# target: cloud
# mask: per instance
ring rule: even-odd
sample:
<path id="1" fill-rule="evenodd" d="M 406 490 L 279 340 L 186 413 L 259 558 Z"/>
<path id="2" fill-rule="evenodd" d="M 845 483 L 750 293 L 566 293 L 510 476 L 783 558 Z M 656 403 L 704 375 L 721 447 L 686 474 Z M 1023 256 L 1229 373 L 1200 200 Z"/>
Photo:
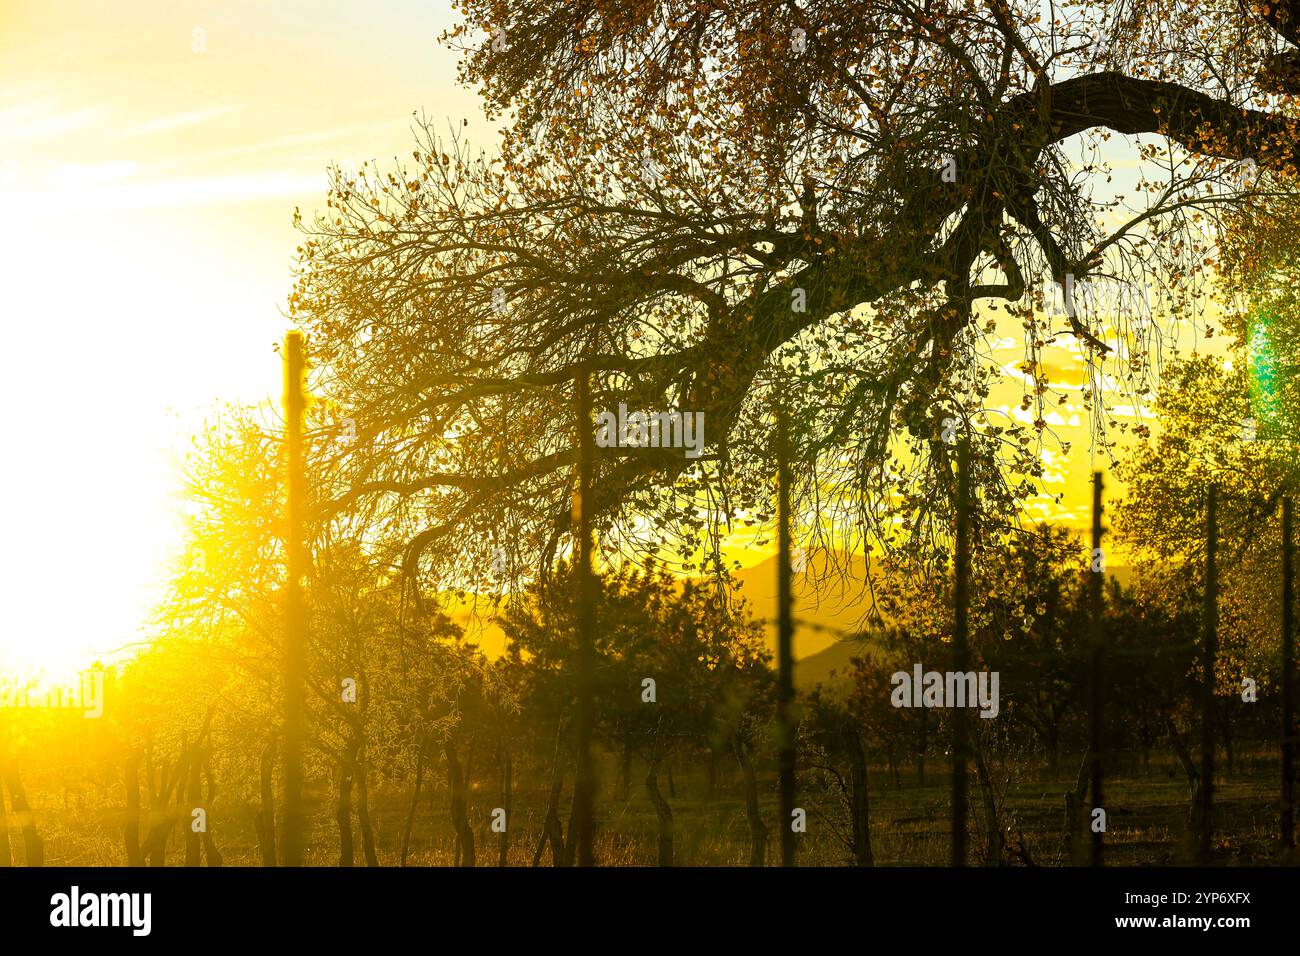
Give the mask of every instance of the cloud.
<path id="1" fill-rule="evenodd" d="M 303 174 L 289 169 L 260 172 L 188 179 L 165 180 L 145 185 L 134 191 L 132 199 L 142 205 L 204 205 L 263 199 L 282 199 L 306 195 L 322 194 L 325 187 L 324 173 Z"/>
<path id="2" fill-rule="evenodd" d="M 129 138 L 157 133 L 200 124 L 235 111 L 235 106 L 221 106 L 205 109 L 188 111 L 158 118 L 133 125 L 115 133 L 115 138 Z"/>
<path id="3" fill-rule="evenodd" d="M 387 120 L 345 127 L 293 134 L 246 145 L 232 146 L 208 152 L 201 157 L 209 161 L 251 155 L 304 145 L 323 143 L 383 129 L 392 129 L 396 125 L 391 121 Z"/>
<path id="4" fill-rule="evenodd" d="M 58 112 L 58 98 L 47 97 L 42 99 L 19 104 L 0 111 L 0 141 L 26 142 L 60 136 L 101 122 L 107 112 L 100 108 L 89 108 L 66 112 Z"/>
<path id="5" fill-rule="evenodd" d="M 62 164 L 41 177 L 42 184 L 58 189 L 65 189 L 108 184 L 128 179 L 138 171 L 139 167 L 135 162 L 124 160 L 115 160 L 100 163 L 84 164 Z"/>
<path id="6" fill-rule="evenodd" d="M 44 189 L 11 193 L 7 199 L 18 213 L 28 212 L 47 216 L 54 212 L 73 210 L 136 210 L 145 208 L 210 206 L 243 202 L 299 199 L 322 195 L 326 187 L 324 172 L 305 174 L 295 170 L 270 170 L 238 174 L 168 179 L 137 178 L 125 183 L 128 163 L 104 163 L 67 171 L 55 181 L 46 176 Z"/>

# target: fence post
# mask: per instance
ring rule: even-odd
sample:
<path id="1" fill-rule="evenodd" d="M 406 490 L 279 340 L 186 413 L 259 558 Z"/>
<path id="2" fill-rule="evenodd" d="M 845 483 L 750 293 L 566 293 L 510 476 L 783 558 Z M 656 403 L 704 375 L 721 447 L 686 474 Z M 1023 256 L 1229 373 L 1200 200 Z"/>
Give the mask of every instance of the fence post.
<path id="1" fill-rule="evenodd" d="M 795 841 L 792 826 L 795 807 L 795 731 L 792 712 L 794 699 L 793 664 L 792 568 L 791 563 L 790 498 L 791 473 L 789 460 L 788 429 L 783 389 L 777 405 L 778 524 L 778 677 L 777 698 L 779 746 L 779 782 L 781 813 L 781 850 L 783 867 L 793 867 L 795 855 Z"/>
<path id="2" fill-rule="evenodd" d="M 970 467 L 969 438 L 963 438 L 958 450 L 958 485 L 956 509 L 956 524 L 954 594 L 953 669 L 959 673 L 969 670 L 968 628 L 970 555 L 969 550 L 970 498 Z M 967 861 L 967 751 L 969 740 L 967 707 L 955 707 L 953 714 L 951 866 L 964 867 Z"/>
<path id="3" fill-rule="evenodd" d="M 594 822 L 596 785 L 592 755 L 592 740 L 594 729 L 594 622 L 596 597 L 592 569 L 592 497 L 594 481 L 594 424 L 589 372 L 585 364 L 575 377 L 578 438 L 578 486 L 574 501 L 578 543 L 575 576 L 577 605 L 576 616 L 576 759 L 574 795 L 574 824 L 577 865 L 587 867 L 594 865 Z"/>
<path id="4" fill-rule="evenodd" d="M 308 567 L 303 523 L 306 493 L 302 436 L 304 408 L 305 340 L 301 330 L 291 330 L 285 336 L 283 397 L 286 452 L 286 524 L 285 641 L 283 659 L 283 805 L 282 859 L 285 866 L 303 866 L 303 839 L 305 824 L 302 802 L 302 768 L 306 627 L 306 611 L 302 584 Z"/>
<path id="5" fill-rule="evenodd" d="M 1102 663 L 1104 632 L 1103 609 L 1103 586 L 1105 574 L 1104 553 L 1102 549 L 1102 505 L 1103 475 L 1098 470 L 1094 475 L 1092 539 L 1092 557 L 1090 587 L 1091 632 L 1090 636 L 1089 705 L 1091 804 L 1094 811 L 1103 807 L 1103 734 Z M 1104 832 L 1092 826 L 1090 865 L 1096 867 L 1103 866 L 1104 846 Z"/>
<path id="6" fill-rule="evenodd" d="M 1212 850 L 1213 824 L 1212 818 L 1215 759 L 1215 738 L 1214 719 L 1215 697 L 1215 671 L 1217 652 L 1217 486 L 1211 484 L 1208 490 L 1206 514 L 1206 553 L 1203 622 L 1202 713 L 1202 752 L 1199 800 L 1200 806 L 1200 825 L 1198 859 L 1201 864 L 1209 863 Z"/>

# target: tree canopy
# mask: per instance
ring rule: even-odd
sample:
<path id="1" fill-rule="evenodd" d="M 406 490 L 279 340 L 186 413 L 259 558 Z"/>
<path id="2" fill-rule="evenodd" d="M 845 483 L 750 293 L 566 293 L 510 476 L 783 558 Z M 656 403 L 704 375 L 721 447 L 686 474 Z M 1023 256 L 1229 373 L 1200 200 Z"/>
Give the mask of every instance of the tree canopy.
<path id="1" fill-rule="evenodd" d="M 498 151 L 476 154 L 453 128 L 444 136 L 422 121 L 410 160 L 335 172 L 325 212 L 299 220 L 305 236 L 290 311 L 311 334 L 319 389 L 333 404 L 317 438 L 336 481 L 324 512 L 361 509 L 399 531 L 401 562 L 437 586 L 495 586 L 568 550 L 576 446 L 574 379 L 590 375 L 596 407 L 703 412 L 706 454 L 690 460 L 677 449 L 599 448 L 596 485 L 603 546 L 626 552 L 678 548 L 685 570 L 721 570 L 724 535 L 770 517 L 773 410 L 782 405 L 793 423 L 797 507 L 809 545 L 845 554 L 898 547 L 944 562 L 949 550 L 955 436 L 970 438 L 982 514 L 976 542 L 993 542 L 1040 485 L 1050 406 L 1067 400 L 1048 372 L 1051 348 L 1079 348 L 1091 369 L 1086 401 L 1104 443 L 1103 401 L 1117 388 L 1139 397 L 1152 390 L 1162 334 L 1194 317 L 1196 294 L 1215 276 L 1226 212 L 1263 189 L 1285 190 L 1296 165 L 1292 4 L 1083 2 L 1049 7 L 1001 0 L 615 3 L 596 0 L 564 5 L 471 0 L 447 41 L 462 52 L 461 73 L 504 124 Z M 1160 289 L 1158 321 L 1098 307 L 1067 290 L 1089 280 Z M 1027 424 L 993 414 L 987 398 L 1001 376 L 1008 336 L 1023 345 Z M 1067 289 L 1063 313 L 1043 307 L 1045 282 Z"/>

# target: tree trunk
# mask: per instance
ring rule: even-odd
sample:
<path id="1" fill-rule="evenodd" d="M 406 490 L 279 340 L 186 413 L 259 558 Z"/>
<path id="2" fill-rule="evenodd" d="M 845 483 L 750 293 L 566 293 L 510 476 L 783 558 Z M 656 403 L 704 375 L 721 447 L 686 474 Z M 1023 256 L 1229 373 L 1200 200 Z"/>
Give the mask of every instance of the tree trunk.
<path id="1" fill-rule="evenodd" d="M 421 740 L 417 753 L 416 776 L 412 796 L 403 834 L 400 861 L 400 866 L 405 867 L 407 864 L 410 841 L 419 800 L 423 781 L 426 744 Z"/>
<path id="2" fill-rule="evenodd" d="M 140 843 L 140 813 L 139 770 L 140 756 L 134 752 L 126 760 L 124 777 L 126 792 L 126 817 L 124 835 L 128 866 L 139 867 L 145 865 Z"/>
<path id="3" fill-rule="evenodd" d="M 567 827 L 567 836 L 562 844 L 563 848 L 563 865 L 567 867 L 574 866 L 578 847 L 577 832 L 575 828 L 579 810 L 576 798 L 577 786 L 576 771 L 575 773 L 575 798 L 570 807 L 570 812 Z"/>
<path id="4" fill-rule="evenodd" d="M 175 784 L 175 802 L 171 817 L 172 822 L 180 821 L 182 829 L 182 839 L 186 841 L 187 858 L 190 838 L 198 836 L 192 830 L 193 818 L 186 799 L 189 782 L 189 767 L 198 757 L 191 754 L 190 748 L 182 741 L 182 756 L 178 766 Z M 195 866 L 198 866 L 198 853 L 196 840 L 195 851 Z"/>
<path id="5" fill-rule="evenodd" d="M 6 759 L 3 769 L 4 782 L 8 789 L 13 815 L 21 821 L 21 828 L 24 850 L 24 865 L 28 867 L 44 867 L 44 844 L 35 825 L 34 816 L 28 803 L 23 785 L 16 767 Z"/>
<path id="6" fill-rule="evenodd" d="M 661 760 L 652 757 L 645 781 L 646 790 L 658 817 L 658 866 L 669 867 L 673 866 L 673 816 L 671 806 L 659 790 L 658 776 Z"/>
<path id="7" fill-rule="evenodd" d="M 254 820 L 261 853 L 263 867 L 276 867 L 277 861 L 275 826 L 275 799 L 273 773 L 276 756 L 276 735 L 272 733 L 261 756 L 260 769 L 260 808 Z"/>
<path id="8" fill-rule="evenodd" d="M 193 809 L 202 808 L 201 773 L 198 751 L 198 742 L 189 751 L 187 780 L 182 782 L 178 789 L 178 796 L 188 795 L 187 805 L 190 812 L 180 814 L 184 829 L 185 847 L 185 867 L 197 867 L 201 865 L 201 836 L 194 829 Z"/>
<path id="9" fill-rule="evenodd" d="M 548 843 L 551 847 L 553 867 L 564 866 L 565 852 L 563 827 L 559 817 L 558 806 L 562 790 L 562 778 L 557 773 L 553 778 L 544 818 L 543 833 L 535 852 L 532 865 L 536 868 L 540 863 L 541 857 Z"/>
<path id="10" fill-rule="evenodd" d="M 532 866 L 538 866 L 547 843 L 551 845 L 553 866 L 558 867 L 564 865 L 565 854 L 564 833 L 558 810 L 563 780 L 562 764 L 564 724 L 562 719 L 557 726 L 556 744 L 553 757 L 551 788 L 545 813 L 542 836 L 535 851 Z"/>
<path id="11" fill-rule="evenodd" d="M 1089 828 L 1085 822 L 1086 816 L 1083 811 L 1091 777 L 1091 749 L 1087 749 L 1083 756 L 1073 790 L 1065 792 L 1065 822 L 1067 858 L 1075 865 L 1082 865 L 1086 864 L 1090 850 Z"/>
<path id="12" fill-rule="evenodd" d="M 451 820 L 456 833 L 456 845 L 455 862 L 457 866 L 472 867 L 476 865 L 474 834 L 468 820 L 467 809 L 468 800 L 466 784 L 452 739 L 448 738 L 444 745 L 444 752 L 447 765 L 449 787 L 451 792 L 450 807 Z"/>
<path id="13" fill-rule="evenodd" d="M 212 830 L 210 818 L 207 827 L 202 835 L 206 862 L 208 867 L 220 867 L 224 865 L 224 860 L 216 845 Z M 215 802 L 216 789 L 212 771 L 209 746 L 209 751 L 205 754 L 203 771 L 208 783 L 208 792 L 206 805 L 210 810 Z"/>
<path id="14" fill-rule="evenodd" d="M 985 821 L 986 843 L 985 866 L 996 867 L 1004 865 L 1006 858 L 1006 849 L 1005 838 L 1000 825 L 996 796 L 981 744 L 977 741 L 972 749 L 977 772 L 977 777 L 982 799 Z"/>
<path id="15" fill-rule="evenodd" d="M 564 866 L 564 825 L 560 821 L 560 792 L 563 786 L 563 779 L 557 777 L 551 780 L 551 791 L 546 800 L 546 819 L 542 823 L 542 838 L 537 845 L 537 852 L 533 854 L 533 866 L 537 866 L 542 859 L 542 853 L 546 848 L 547 843 L 551 843 L 551 866 Z"/>
<path id="16" fill-rule="evenodd" d="M 733 749 L 742 772 L 746 806 L 746 816 L 750 834 L 750 855 L 749 866 L 754 867 L 763 867 L 765 863 L 768 830 L 763 822 L 759 808 L 757 777 L 745 743 L 736 737 L 733 741 Z"/>
<path id="17" fill-rule="evenodd" d="M 339 769 L 336 808 L 336 821 L 339 832 L 340 843 L 339 868 L 350 868 L 354 866 L 354 839 L 351 820 L 352 803 L 351 794 L 353 779 L 351 767 L 345 763 Z"/>
<path id="18" fill-rule="evenodd" d="M 1226 758 L 1226 774 L 1230 778 L 1235 774 L 1235 753 L 1233 731 L 1233 722 L 1229 716 L 1231 712 L 1228 708 L 1219 707 L 1221 735 Z"/>
<path id="19" fill-rule="evenodd" d="M 367 867 L 374 868 L 379 867 L 373 826 L 369 808 L 367 764 L 363 751 L 357 770 L 358 814 L 358 822 L 361 833 L 362 845 Z"/>
<path id="20" fill-rule="evenodd" d="M 928 744 L 927 733 L 927 711 L 923 709 L 919 712 L 918 721 L 917 746 L 915 762 L 918 785 L 922 789 L 925 785 L 925 755 Z"/>
<path id="21" fill-rule="evenodd" d="M 160 770 L 158 787 L 154 789 L 153 780 L 152 745 L 146 748 L 146 776 L 150 798 L 149 813 L 150 824 L 144 847 L 145 856 L 149 867 L 164 867 L 166 863 L 167 842 L 176 820 L 175 812 L 169 807 L 171 793 L 184 773 L 184 754 L 170 774 L 165 760 Z"/>
<path id="22" fill-rule="evenodd" d="M 512 807 L 513 781 L 513 766 L 512 753 L 508 745 L 504 745 L 501 794 L 502 806 L 505 812 L 504 828 L 500 835 L 498 861 L 498 867 L 506 867 L 508 863 L 509 836 Z"/>
<path id="23" fill-rule="evenodd" d="M 869 867 L 874 865 L 869 826 L 870 818 L 867 765 L 859 733 L 855 728 L 847 728 L 844 734 L 845 743 L 850 763 L 850 775 L 852 812 L 852 842 L 855 865 Z"/>
<path id="24" fill-rule="evenodd" d="M 1188 780 L 1190 805 L 1188 816 L 1189 825 L 1188 834 L 1188 853 L 1194 852 L 1199 842 L 1201 832 L 1204 825 L 1201 799 L 1202 769 L 1194 759 L 1187 744 L 1171 718 L 1166 715 L 1165 720 L 1166 731 L 1172 746 Z"/>

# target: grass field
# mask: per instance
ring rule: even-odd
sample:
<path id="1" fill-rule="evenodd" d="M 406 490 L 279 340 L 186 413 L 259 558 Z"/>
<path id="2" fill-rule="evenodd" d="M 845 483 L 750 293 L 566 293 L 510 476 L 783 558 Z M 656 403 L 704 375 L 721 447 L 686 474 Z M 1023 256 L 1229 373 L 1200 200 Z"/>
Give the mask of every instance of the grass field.
<path id="1" fill-rule="evenodd" d="M 1177 865 L 1188 861 L 1183 842 L 1187 831 L 1188 787 L 1176 762 L 1154 754 L 1149 768 L 1107 778 L 1107 866 Z M 900 771 L 900 787 L 883 766 L 871 766 L 871 843 L 877 866 L 945 866 L 949 852 L 950 798 L 946 762 L 931 758 L 922 787 L 911 770 Z M 749 859 L 749 838 L 738 772 L 721 767 L 711 795 L 704 770 L 677 769 L 672 797 L 664 774 L 659 782 L 673 809 L 676 866 L 745 866 Z M 119 788 L 64 790 L 37 785 L 29 789 L 38 828 L 46 842 L 46 865 L 124 865 L 124 803 Z M 1239 752 L 1231 775 L 1221 773 L 1215 790 L 1216 856 L 1223 865 L 1269 865 L 1278 862 L 1277 756 L 1261 750 Z M 1055 778 L 1040 764 L 1020 765 L 1002 791 L 1000 818 L 1010 844 L 1023 847 L 1035 866 L 1067 865 L 1063 796 L 1071 784 L 1077 757 L 1064 759 Z M 598 855 L 604 865 L 655 865 L 657 820 L 635 767 L 628 799 L 618 799 L 613 765 L 603 767 Z M 232 786 L 207 809 L 210 829 L 227 865 L 261 865 L 254 821 L 255 800 Z M 808 831 L 799 838 L 799 863 L 816 866 L 846 866 L 851 860 L 837 834 L 847 827 L 847 815 L 831 794 L 803 792 L 797 801 L 807 809 Z M 454 863 L 454 836 L 442 783 L 425 789 L 413 824 L 408 866 L 448 866 Z M 411 794 L 376 786 L 371 792 L 371 813 L 380 865 L 398 866 Z M 514 793 L 508 861 L 511 866 L 531 866 L 545 811 L 546 791 L 519 789 Z M 332 799 L 317 791 L 313 796 L 309 865 L 332 866 L 338 864 L 338 836 Z M 480 867 L 497 864 L 500 835 L 490 831 L 490 811 L 501 803 L 492 786 L 476 780 L 470 806 Z M 984 807 L 972 772 L 969 820 L 972 862 L 982 862 Z M 768 864 L 776 858 L 777 795 L 771 774 L 761 779 L 762 814 L 769 831 Z M 183 860 L 182 829 L 189 819 L 179 821 L 168 843 L 168 865 L 178 865 Z M 358 831 L 356 863 L 365 863 Z M 552 863 L 549 847 L 541 865 Z M 16 853 L 21 842 L 11 828 Z"/>

